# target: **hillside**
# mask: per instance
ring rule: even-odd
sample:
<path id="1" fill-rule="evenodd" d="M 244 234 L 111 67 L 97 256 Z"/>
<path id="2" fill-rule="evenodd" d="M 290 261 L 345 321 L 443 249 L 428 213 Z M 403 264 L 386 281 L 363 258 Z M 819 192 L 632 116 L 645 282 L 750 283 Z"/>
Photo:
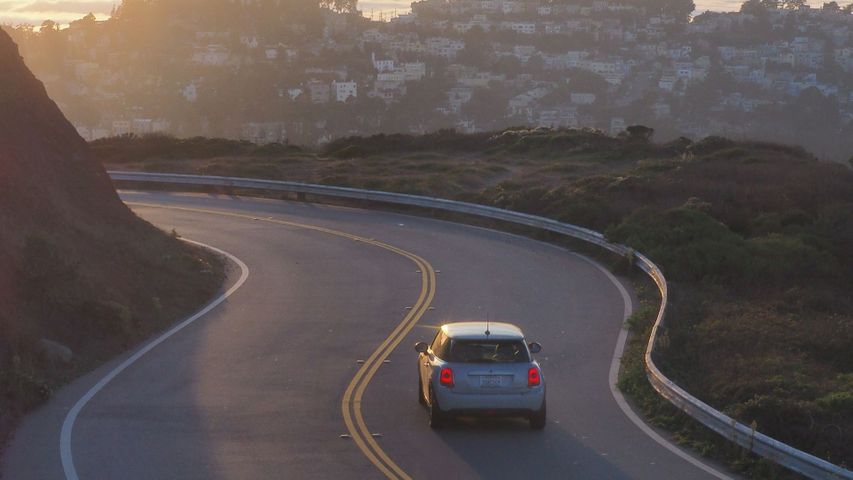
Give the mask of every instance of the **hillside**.
<path id="1" fill-rule="evenodd" d="M 667 273 L 673 303 L 658 362 L 665 372 L 703 400 L 763 432 L 836 463 L 850 465 L 853 460 L 853 307 L 849 293 L 853 276 L 853 170 L 843 165 L 821 162 L 800 147 L 709 137 L 697 143 L 684 139 L 666 144 L 653 143 L 649 129 L 635 128 L 632 135 L 612 137 L 590 130 L 517 129 L 468 136 L 445 130 L 424 136 L 386 135 L 340 139 L 317 151 L 286 145 L 259 146 L 221 140 L 156 137 L 107 139 L 92 143 L 93 153 L 110 168 L 268 178 L 422 194 L 471 201 L 550 217 L 603 231 L 613 241 L 626 243 L 649 255 Z M 655 309 L 653 295 L 642 295 L 649 308 L 640 308 L 630 323 L 635 333 L 620 387 L 632 395 L 655 423 L 677 431 L 678 437 L 709 455 L 723 457 L 757 478 L 781 478 L 785 473 L 765 462 L 750 461 L 716 437 L 696 428 L 650 391 L 641 366 L 642 345 Z"/>
<path id="2" fill-rule="evenodd" d="M 691 17 L 694 0 L 521 1 L 496 9 L 491 2 L 416 1 L 410 13 L 392 22 L 368 20 L 357 11 L 355 1 L 255 0 L 122 0 L 110 19 L 100 22 L 88 15 L 63 28 L 8 27 L 27 59 L 83 136 L 92 140 L 114 135 L 160 132 L 311 144 L 346 135 L 428 131 L 451 127 L 480 132 L 518 125 L 589 126 L 617 133 L 625 125 L 639 123 L 657 128 L 659 138 L 696 137 L 722 133 L 738 137 L 787 142 L 792 137 L 822 158 L 846 161 L 853 150 L 853 104 L 848 96 L 853 86 L 853 50 L 849 49 L 851 7 L 830 3 L 748 1 L 744 12 L 707 12 Z"/>
<path id="3" fill-rule="evenodd" d="M 89 149 L 25 65 L 11 39 L 0 30 L 0 224 L 0 424 L 0 446 L 21 414 L 49 397 L 52 391 L 70 378 L 133 345 L 147 335 L 197 308 L 220 288 L 224 266 L 219 258 L 183 243 L 135 216 L 120 200 L 102 166 L 91 157 Z"/>

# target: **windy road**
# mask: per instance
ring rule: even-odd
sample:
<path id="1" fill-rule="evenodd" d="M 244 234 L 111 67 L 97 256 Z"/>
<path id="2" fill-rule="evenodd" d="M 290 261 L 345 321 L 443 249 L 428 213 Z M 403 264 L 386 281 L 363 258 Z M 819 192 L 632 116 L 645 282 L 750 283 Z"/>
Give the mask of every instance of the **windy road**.
<path id="1" fill-rule="evenodd" d="M 631 300 L 617 280 L 592 261 L 561 248 L 499 232 L 412 216 L 309 204 L 202 195 L 126 192 L 123 197 L 139 215 L 160 227 L 234 254 L 251 272 L 240 287 L 209 312 L 170 335 L 141 357 L 134 350 L 72 383 L 24 421 L 3 459 L 3 479 L 67 479 L 60 447 L 64 443 L 76 476 L 82 479 L 219 478 L 716 478 L 712 474 L 657 443 L 624 414 L 610 388 L 612 356 Z M 440 323 L 486 317 L 516 323 L 545 349 L 538 355 L 548 382 L 549 423 L 543 432 L 531 431 L 524 420 L 457 421 L 441 431 L 430 430 L 416 396 L 416 356 L 411 347 L 418 340 L 430 341 Z M 125 367 L 107 383 L 101 380 L 121 366 Z M 242 271 L 235 265 L 231 287 Z"/>

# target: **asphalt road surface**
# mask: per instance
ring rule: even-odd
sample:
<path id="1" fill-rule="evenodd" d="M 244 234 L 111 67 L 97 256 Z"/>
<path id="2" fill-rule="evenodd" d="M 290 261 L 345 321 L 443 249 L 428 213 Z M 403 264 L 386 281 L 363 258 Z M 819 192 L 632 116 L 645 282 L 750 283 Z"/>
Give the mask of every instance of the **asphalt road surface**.
<path id="1" fill-rule="evenodd" d="M 358 408 L 376 457 L 382 455 L 400 469 L 395 478 L 701 479 L 714 477 L 653 440 L 624 414 L 610 389 L 609 370 L 626 309 L 626 297 L 599 265 L 566 250 L 513 235 L 446 222 L 383 212 L 221 196 L 128 192 L 123 195 L 138 214 L 160 227 L 225 250 L 245 262 L 250 272 L 244 284 L 219 306 L 156 346 L 93 394 L 92 386 L 132 355 L 132 351 L 63 388 L 48 404 L 27 417 L 6 451 L 2 466 L 3 479 L 200 479 L 385 478 L 382 471 L 357 442 L 341 411 Z M 429 430 L 426 410 L 416 402 L 416 341 L 430 341 L 438 324 L 484 318 L 515 323 L 545 348 L 538 356 L 547 382 L 549 421 L 544 431 L 532 431 L 523 419 L 458 420 L 440 431 Z M 391 332 L 408 320 L 410 331 L 401 333 L 386 362 L 376 362 L 375 375 L 362 384 L 362 398 L 345 394 L 359 370 Z M 66 445 L 73 461 L 73 470 L 64 469 L 59 452 L 62 424 L 72 427 Z M 88 394 L 88 399 L 70 423 L 68 412 Z M 235 266 L 232 283 L 241 273 Z"/>

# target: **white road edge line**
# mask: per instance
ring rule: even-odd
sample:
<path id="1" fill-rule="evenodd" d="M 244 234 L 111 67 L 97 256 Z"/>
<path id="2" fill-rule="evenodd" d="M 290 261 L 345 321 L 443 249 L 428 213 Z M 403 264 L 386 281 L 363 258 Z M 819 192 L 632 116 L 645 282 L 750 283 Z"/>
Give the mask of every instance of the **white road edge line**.
<path id="1" fill-rule="evenodd" d="M 74 464 L 72 453 L 71 443 L 73 426 L 79 414 L 89 401 L 113 379 L 147 353 L 172 336 L 208 313 L 219 305 L 243 285 L 249 276 L 249 268 L 244 262 L 235 256 L 225 251 L 200 242 L 184 238 L 182 240 L 208 249 L 223 255 L 238 265 L 241 270 L 241 275 L 237 282 L 224 293 L 193 315 L 186 319 L 146 345 L 111 371 L 86 392 L 68 412 L 62 425 L 60 436 L 60 450 L 61 462 L 66 480 L 79 480 Z"/>
<path id="2" fill-rule="evenodd" d="M 600 270 L 616 287 L 622 296 L 624 305 L 623 325 L 619 334 L 610 367 L 608 379 L 611 393 L 616 402 L 627 418 L 648 436 L 665 448 L 696 467 L 721 480 L 734 480 L 733 478 L 703 462 L 699 459 L 678 447 L 655 431 L 640 418 L 629 405 L 624 396 L 617 388 L 619 372 L 622 358 L 627 341 L 628 331 L 624 325 L 624 321 L 633 313 L 633 302 L 628 292 L 619 280 L 608 270 L 596 262 L 582 255 L 575 253 L 576 256 L 582 258 Z"/>

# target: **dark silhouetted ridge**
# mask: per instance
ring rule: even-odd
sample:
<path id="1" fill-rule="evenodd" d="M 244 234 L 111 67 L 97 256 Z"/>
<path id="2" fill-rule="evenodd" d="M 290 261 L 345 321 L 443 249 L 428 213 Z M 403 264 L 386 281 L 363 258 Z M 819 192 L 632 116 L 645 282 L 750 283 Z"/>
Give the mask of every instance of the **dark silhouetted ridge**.
<path id="1" fill-rule="evenodd" d="M 197 308 L 219 288 L 222 278 L 221 261 L 207 252 L 193 248 L 138 218 L 120 201 L 103 167 L 89 154 L 89 148 L 24 63 L 10 37 L 0 29 L 0 446 L 21 413 L 49 397 L 53 389 L 69 378 L 122 351 L 145 336 Z"/>

